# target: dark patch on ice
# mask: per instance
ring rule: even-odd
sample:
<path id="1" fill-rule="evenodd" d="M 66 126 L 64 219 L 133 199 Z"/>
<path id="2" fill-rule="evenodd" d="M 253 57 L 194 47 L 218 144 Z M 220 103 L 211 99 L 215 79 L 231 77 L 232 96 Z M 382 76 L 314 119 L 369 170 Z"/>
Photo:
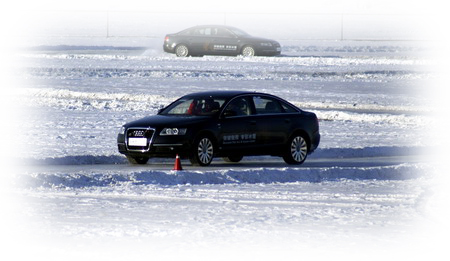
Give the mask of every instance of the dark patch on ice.
<path id="1" fill-rule="evenodd" d="M 289 71 L 267 71 L 262 76 L 260 72 L 243 72 L 204 70 L 169 70 L 147 69 L 131 69 L 109 68 L 59 68 L 44 67 L 40 68 L 28 68 L 26 71 L 30 77 L 58 79 L 101 78 L 173 78 L 202 79 L 206 78 L 213 79 L 234 79 L 243 80 L 247 79 L 252 80 L 258 79 L 263 80 L 279 80 L 290 81 L 294 80 L 335 79 L 355 80 L 360 79 L 386 79 L 391 78 L 408 79 L 423 78 L 430 77 L 430 73 L 411 70 L 378 70 L 338 72 L 329 71 L 325 72 Z"/>

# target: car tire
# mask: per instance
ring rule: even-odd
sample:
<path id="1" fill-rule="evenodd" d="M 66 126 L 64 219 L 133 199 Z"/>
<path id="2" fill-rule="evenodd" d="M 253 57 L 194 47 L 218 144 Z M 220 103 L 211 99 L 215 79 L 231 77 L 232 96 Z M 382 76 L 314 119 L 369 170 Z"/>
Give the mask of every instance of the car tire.
<path id="1" fill-rule="evenodd" d="M 243 47 L 241 52 L 242 56 L 247 57 L 251 57 L 255 56 L 255 51 L 254 47 L 248 45 Z"/>
<path id="2" fill-rule="evenodd" d="M 235 163 L 240 162 L 243 158 L 243 156 L 241 155 L 233 155 L 231 156 L 223 157 L 223 160 L 226 162 L 231 162 Z"/>
<path id="3" fill-rule="evenodd" d="M 181 45 L 176 46 L 175 51 L 176 56 L 181 57 L 187 57 L 189 54 L 189 50 L 187 46 L 183 44 L 179 44 Z"/>
<path id="4" fill-rule="evenodd" d="M 142 165 L 147 163 L 149 159 L 148 157 L 138 157 L 126 156 L 128 160 L 131 164 L 140 164 Z"/>
<path id="5" fill-rule="evenodd" d="M 191 162 L 192 165 L 199 166 L 207 166 L 211 163 L 214 156 L 214 144 L 212 140 L 209 136 L 201 136 L 197 138 L 196 138 L 193 144 L 191 154 L 189 158 Z"/>
<path id="6" fill-rule="evenodd" d="M 309 146 L 307 140 L 300 134 L 294 134 L 289 140 L 285 147 L 285 151 L 283 157 L 284 161 L 289 164 L 294 164 L 298 165 L 303 163 L 306 160 L 308 152 L 308 148 Z"/>

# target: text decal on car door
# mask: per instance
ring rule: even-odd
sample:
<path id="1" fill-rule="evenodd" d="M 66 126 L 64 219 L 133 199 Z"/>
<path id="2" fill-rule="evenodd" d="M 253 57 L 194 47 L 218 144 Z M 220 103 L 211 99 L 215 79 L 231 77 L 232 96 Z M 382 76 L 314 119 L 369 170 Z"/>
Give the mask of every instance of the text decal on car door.
<path id="1" fill-rule="evenodd" d="M 235 134 L 227 135 L 223 136 L 223 144 L 235 144 L 252 143 L 256 142 L 256 133 L 247 133 L 245 134 Z"/>
<path id="2" fill-rule="evenodd" d="M 213 46 L 214 50 L 237 50 L 237 46 L 235 45 L 215 45 Z"/>

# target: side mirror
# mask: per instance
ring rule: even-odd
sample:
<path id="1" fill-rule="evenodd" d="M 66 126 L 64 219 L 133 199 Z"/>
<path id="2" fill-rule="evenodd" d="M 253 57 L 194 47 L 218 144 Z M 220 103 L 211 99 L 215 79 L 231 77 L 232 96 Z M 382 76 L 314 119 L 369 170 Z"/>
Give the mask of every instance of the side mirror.
<path id="1" fill-rule="evenodd" d="M 166 107 L 164 105 L 160 105 L 159 109 L 158 110 L 157 114 L 160 114 Z"/>

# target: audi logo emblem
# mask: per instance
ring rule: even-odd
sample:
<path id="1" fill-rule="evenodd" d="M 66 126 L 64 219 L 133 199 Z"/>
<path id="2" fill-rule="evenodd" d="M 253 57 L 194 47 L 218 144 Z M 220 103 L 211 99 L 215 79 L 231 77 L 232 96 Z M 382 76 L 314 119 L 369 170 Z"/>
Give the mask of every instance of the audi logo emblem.
<path id="1" fill-rule="evenodd" d="M 140 137 L 144 136 L 145 132 L 144 130 L 136 130 L 132 132 L 132 136 L 136 137 Z"/>

